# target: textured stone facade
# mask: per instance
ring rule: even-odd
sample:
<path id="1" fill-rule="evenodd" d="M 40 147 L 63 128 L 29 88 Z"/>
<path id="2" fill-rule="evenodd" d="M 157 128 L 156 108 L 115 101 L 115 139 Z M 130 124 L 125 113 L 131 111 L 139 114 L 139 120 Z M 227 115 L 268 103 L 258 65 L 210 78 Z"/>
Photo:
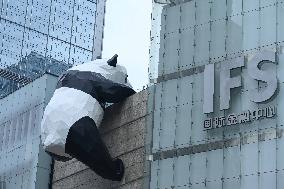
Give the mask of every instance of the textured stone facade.
<path id="1" fill-rule="evenodd" d="M 124 189 L 138 189 L 143 188 L 144 179 L 146 175 L 144 170 L 145 164 L 145 133 L 147 114 L 147 96 L 148 98 L 147 89 L 130 97 L 122 103 L 112 105 L 106 109 L 104 119 L 100 129 L 105 142 L 112 156 L 121 158 L 124 162 L 126 168 L 124 177 L 121 182 L 114 182 L 103 179 L 95 174 L 95 173 L 86 166 L 75 159 L 73 159 L 67 162 L 62 162 L 54 161 L 54 168 L 52 185 L 53 189 L 92 189 L 90 188 L 103 189 L 117 188 Z"/>

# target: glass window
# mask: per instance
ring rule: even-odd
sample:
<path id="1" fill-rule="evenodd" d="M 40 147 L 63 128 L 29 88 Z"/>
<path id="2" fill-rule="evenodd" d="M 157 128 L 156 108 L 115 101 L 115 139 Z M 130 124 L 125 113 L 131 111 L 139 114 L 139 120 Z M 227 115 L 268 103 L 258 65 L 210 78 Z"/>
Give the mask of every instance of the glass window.
<path id="1" fill-rule="evenodd" d="M 1 124 L 0 127 L 0 157 L 1 157 L 1 153 L 3 144 L 4 134 L 4 124 Z M 1 159 L 0 160 L 0 166 L 1 164 Z"/>
<path id="2" fill-rule="evenodd" d="M 4 144 L 5 148 L 8 148 L 9 150 L 9 144 L 10 130 L 10 122 L 11 121 L 5 123 L 5 135 Z"/>
<path id="3" fill-rule="evenodd" d="M 177 158 L 175 162 L 174 171 L 174 182 L 175 187 L 179 187 L 178 186 L 182 187 L 189 186 L 190 164 L 190 156 L 186 155 L 188 156 L 182 156 Z"/>
<path id="4" fill-rule="evenodd" d="M 254 174 L 256 175 L 246 175 L 241 177 L 241 188 L 244 189 L 257 189 L 259 188 L 258 175 Z"/>
<path id="5" fill-rule="evenodd" d="M 226 17 L 226 0 L 213 0 L 212 4 L 211 13 L 211 20 L 225 19 Z"/>
<path id="6" fill-rule="evenodd" d="M 155 110 L 154 112 L 154 116 L 153 133 L 153 145 L 152 149 L 153 153 L 157 152 L 160 148 L 160 135 L 161 119 L 161 110 Z"/>
<path id="7" fill-rule="evenodd" d="M 277 182 L 277 187 L 279 188 L 283 188 L 284 186 L 284 178 L 283 180 L 284 176 L 284 172 L 281 168 L 281 170 L 278 170 L 277 173 L 276 177 L 277 179 L 276 184 Z"/>
<path id="8" fill-rule="evenodd" d="M 178 104 L 179 106 L 188 104 L 191 105 L 192 105 L 192 98 L 193 90 L 192 88 L 193 76 L 186 76 L 188 77 L 183 77 L 179 79 L 179 81 L 178 86 L 179 84 L 178 91 Z"/>
<path id="9" fill-rule="evenodd" d="M 243 3 L 243 11 L 246 12 L 254 10 L 259 10 L 259 0 L 244 0 Z"/>
<path id="10" fill-rule="evenodd" d="M 253 49 L 258 48 L 259 36 L 259 11 L 251 11 L 253 12 L 246 13 L 244 14 L 243 19 L 243 36 L 243 47 L 245 51 Z"/>
<path id="11" fill-rule="evenodd" d="M 277 15 L 278 13 L 277 18 L 277 42 L 280 42 L 284 41 L 284 24 L 283 20 L 284 16 L 284 3 L 278 3 L 277 6 Z"/>
<path id="12" fill-rule="evenodd" d="M 196 24 L 198 25 L 203 24 L 210 21 L 210 4 L 208 0 L 197 0 L 196 3 Z"/>
<path id="13" fill-rule="evenodd" d="M 63 42 L 54 38 L 49 37 L 48 42 L 47 53 L 47 57 L 50 57 L 55 59 L 59 61 L 64 61 L 62 62 L 68 63 L 69 56 L 70 44 Z"/>
<path id="14" fill-rule="evenodd" d="M 179 37 L 180 37 L 178 33 L 173 33 L 171 34 L 167 34 L 166 36 L 164 56 L 165 56 L 164 61 L 164 73 L 167 74 L 172 73 L 178 71 L 178 63 L 179 55 L 178 57 L 179 45 Z"/>
<path id="15" fill-rule="evenodd" d="M 282 148 L 278 148 L 284 145 L 284 138 L 282 137 L 278 139 L 277 140 L 277 145 L 278 147 L 276 152 L 277 154 L 277 170 L 284 170 L 284 149 Z"/>
<path id="16" fill-rule="evenodd" d="M 260 174 L 259 181 L 260 179 L 260 188 L 269 188 L 274 189 L 281 188 L 281 186 L 277 185 L 276 172 L 270 172 L 266 173 Z"/>
<path id="17" fill-rule="evenodd" d="M 265 7 L 273 5 L 275 5 L 276 1 L 277 0 L 260 0 L 260 7 Z"/>
<path id="18" fill-rule="evenodd" d="M 257 174 L 258 170 L 258 143 L 252 143 L 250 144 L 242 145 L 241 150 L 241 167 L 242 175 L 246 175 Z"/>
<path id="19" fill-rule="evenodd" d="M 159 166 L 159 162 L 158 160 L 156 161 L 152 161 L 151 164 L 151 175 L 150 184 L 150 188 L 151 188 L 155 189 L 159 187 L 157 186 L 158 180 L 158 174 Z"/>
<path id="20" fill-rule="evenodd" d="M 234 147 L 225 148 L 224 151 L 224 178 L 228 178 L 237 177 L 240 175 L 240 147 L 238 146 L 236 146 Z"/>
<path id="21" fill-rule="evenodd" d="M 51 0 L 28 0 L 28 4 L 26 22 L 26 26 L 35 30 L 43 33 L 48 34 L 48 28 L 50 12 Z"/>
<path id="22" fill-rule="evenodd" d="M 178 80 L 176 79 L 172 80 L 170 80 L 164 83 L 163 90 L 162 101 L 162 108 L 176 107 L 177 105 L 177 90 Z"/>
<path id="23" fill-rule="evenodd" d="M 261 173 L 266 172 L 271 172 L 276 170 L 276 161 L 277 163 L 276 156 L 276 140 L 266 140 L 265 142 L 261 142 L 259 143 L 260 159 L 259 170 Z"/>
<path id="24" fill-rule="evenodd" d="M 186 3 L 184 3 L 181 7 L 181 28 L 184 29 L 193 27 L 195 24 L 195 0 L 191 0 L 193 1 L 190 1 Z"/>
<path id="25" fill-rule="evenodd" d="M 3 3 L 3 9 L 1 15 L 1 17 L 13 22 L 16 22 L 23 26 L 25 25 L 25 20 L 27 4 L 27 0 L 16 0 L 18 1 L 10 0 L 5 0 L 1 3 Z"/>
<path id="26" fill-rule="evenodd" d="M 22 27 L 13 23 L 4 21 L 5 20 L 1 20 L 1 34 L 2 39 L 0 39 L 1 47 L 0 45 L 1 62 L 3 67 L 6 67 L 19 62 L 21 58 L 21 52 L 22 44 L 23 37 L 24 27 Z"/>
<path id="27" fill-rule="evenodd" d="M 242 34 L 243 30 L 242 25 L 242 15 L 237 15 L 228 18 L 227 27 L 227 32 L 226 49 L 228 54 L 233 54 L 241 51 L 242 49 L 243 38 Z"/>
<path id="28" fill-rule="evenodd" d="M 210 32 L 210 23 L 206 23 L 206 24 L 199 26 L 198 25 L 195 29 L 195 40 L 196 38 L 195 45 L 195 54 L 194 58 L 195 66 L 203 65 L 209 61 L 209 50 Z"/>
<path id="29" fill-rule="evenodd" d="M 162 109 L 162 121 L 160 133 L 160 148 L 163 150 L 168 150 L 173 148 L 174 147 L 175 131 L 176 123 L 175 125 L 176 115 L 176 108 L 165 108 L 167 109 Z"/>
<path id="30" fill-rule="evenodd" d="M 221 180 L 216 180 L 218 181 L 214 181 L 208 182 L 206 184 L 206 189 L 212 189 L 223 188 L 223 184 Z"/>
<path id="31" fill-rule="evenodd" d="M 191 132 L 191 113 L 192 105 L 190 104 L 186 104 L 177 107 L 177 111 L 176 124 L 177 124 L 176 129 L 175 143 L 178 148 L 187 147 L 189 144 L 190 146 Z M 188 93 L 189 95 L 187 96 L 190 96 L 190 93 Z"/>
<path id="32" fill-rule="evenodd" d="M 206 117 L 205 115 L 200 113 L 201 112 L 203 112 L 202 107 L 202 102 L 198 103 L 194 103 L 194 104 L 192 107 L 191 114 L 192 118 L 191 131 L 191 144 L 197 145 L 198 144 L 204 143 L 207 139 L 207 133 L 203 128 L 203 121 L 204 121 Z"/>
<path id="33" fill-rule="evenodd" d="M 205 181 L 206 175 L 206 153 L 204 152 L 202 153 L 192 154 L 191 157 L 190 175 L 190 179 L 191 183 L 201 183 Z"/>
<path id="34" fill-rule="evenodd" d="M 92 50 L 93 45 L 93 41 L 95 22 L 96 8 L 96 4 L 88 1 L 75 1 L 74 13 L 72 31 L 72 36 L 71 43 L 73 44 L 89 50 Z"/>
<path id="35" fill-rule="evenodd" d="M 181 70 L 189 69 L 189 68 L 193 67 L 194 63 L 193 64 L 194 48 L 194 29 L 192 28 L 188 29 L 186 29 L 181 32 L 180 36 L 180 52 L 179 56 L 180 60 L 180 65 L 179 65 Z"/>
<path id="36" fill-rule="evenodd" d="M 283 44 L 281 44 L 279 53 L 277 54 L 278 56 L 277 72 L 277 77 L 280 83 L 284 83 L 284 73 L 283 75 L 282 70 L 284 70 L 284 48 Z M 280 99 L 282 99 L 281 97 Z M 284 99 L 284 96 L 283 97 Z"/>
<path id="37" fill-rule="evenodd" d="M 243 4 L 241 3 L 244 1 L 238 0 L 227 0 L 227 15 L 230 16 L 240 15 L 242 12 L 242 8 Z"/>
<path id="38" fill-rule="evenodd" d="M 260 19 L 261 25 L 260 36 L 260 40 L 261 46 L 266 46 L 272 44 L 276 42 L 276 6 L 269 6 L 271 7 L 262 8 L 260 12 Z"/>
<path id="39" fill-rule="evenodd" d="M 210 52 L 210 56 L 213 62 L 222 59 L 224 58 L 221 58 L 226 56 L 225 46 L 226 32 L 226 21 L 224 20 L 218 20 L 220 21 L 215 21 L 211 23 L 211 35 Z"/>
<path id="40" fill-rule="evenodd" d="M 158 173 L 159 174 L 159 178 L 158 182 L 159 184 L 158 188 L 172 188 L 173 184 L 173 172 L 174 166 L 173 168 L 174 163 L 174 159 L 170 158 L 169 159 L 165 159 L 160 161 L 160 169 Z"/>
<path id="41" fill-rule="evenodd" d="M 47 55 L 46 54 L 47 36 L 47 35 L 42 34 L 38 32 L 36 32 L 32 30 L 26 30 L 25 35 L 24 33 L 23 51 L 23 57 L 24 57 L 28 56 L 31 52 L 35 52 L 43 56 Z"/>
<path id="42" fill-rule="evenodd" d="M 92 57 L 92 52 L 78 47 L 76 47 L 72 45 L 71 46 L 70 55 L 70 59 L 69 63 L 75 65 L 81 64 L 88 61 L 91 61 Z"/>
<path id="43" fill-rule="evenodd" d="M 208 151 L 207 154 L 207 179 L 210 181 L 217 180 L 221 180 L 223 172 L 223 149 L 221 149 L 219 150 Z"/>
<path id="44" fill-rule="evenodd" d="M 68 1 L 54 0 L 52 4 L 51 10 L 51 14 L 49 30 L 49 35 L 50 35 L 56 38 L 63 40 L 70 43 L 71 37 L 72 19 L 73 15 L 74 1 Z"/>
<path id="45" fill-rule="evenodd" d="M 171 7 L 167 9 L 166 26 L 166 32 L 169 33 L 174 33 L 172 32 L 177 33 L 179 31 L 180 25 L 180 17 L 181 15 L 180 6 L 173 6 L 175 7 Z"/>

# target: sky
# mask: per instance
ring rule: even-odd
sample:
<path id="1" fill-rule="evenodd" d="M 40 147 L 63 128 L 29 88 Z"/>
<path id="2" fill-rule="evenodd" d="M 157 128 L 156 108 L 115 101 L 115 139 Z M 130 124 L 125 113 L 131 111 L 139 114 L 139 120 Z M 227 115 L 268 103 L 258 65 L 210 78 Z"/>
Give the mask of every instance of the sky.
<path id="1" fill-rule="evenodd" d="M 151 22 L 152 0 L 107 0 L 106 3 L 105 26 L 104 31 L 103 50 L 102 55 L 103 58 L 107 58 L 111 57 L 115 54 L 118 54 L 118 64 L 124 65 L 128 71 L 129 79 L 133 87 L 136 91 L 140 91 L 148 82 L 148 68 L 149 58 L 150 36 Z"/>

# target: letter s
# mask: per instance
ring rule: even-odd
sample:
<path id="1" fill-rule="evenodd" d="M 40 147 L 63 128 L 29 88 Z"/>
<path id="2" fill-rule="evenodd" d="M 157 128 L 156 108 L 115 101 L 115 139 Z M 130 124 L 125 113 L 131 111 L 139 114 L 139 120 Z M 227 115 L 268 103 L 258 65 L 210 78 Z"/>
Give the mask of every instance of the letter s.
<path id="1" fill-rule="evenodd" d="M 274 63 L 275 58 L 275 54 L 271 52 L 261 52 L 260 57 L 256 57 L 250 62 L 248 62 L 248 73 L 253 79 L 267 83 L 267 87 L 263 90 L 259 91 L 258 89 L 253 89 L 250 91 L 250 97 L 251 101 L 258 103 L 264 102 L 268 100 L 274 95 L 276 91 L 278 86 L 277 84 L 276 69 L 275 70 L 261 70 L 262 65 L 266 63 Z M 264 57 L 266 58 L 261 58 Z"/>

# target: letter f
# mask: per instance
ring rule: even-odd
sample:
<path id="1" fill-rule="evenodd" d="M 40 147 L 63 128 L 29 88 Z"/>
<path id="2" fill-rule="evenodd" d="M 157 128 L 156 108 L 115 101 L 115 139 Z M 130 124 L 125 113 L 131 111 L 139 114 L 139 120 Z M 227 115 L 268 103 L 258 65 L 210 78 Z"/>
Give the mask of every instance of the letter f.
<path id="1" fill-rule="evenodd" d="M 236 61 L 225 63 L 221 65 L 220 84 L 220 110 L 222 110 L 229 109 L 230 105 L 230 90 L 241 86 L 241 76 L 239 76 L 231 78 L 230 70 L 237 68 L 240 68 L 244 66 L 244 60 L 243 60 L 240 58 L 239 57 Z"/>

